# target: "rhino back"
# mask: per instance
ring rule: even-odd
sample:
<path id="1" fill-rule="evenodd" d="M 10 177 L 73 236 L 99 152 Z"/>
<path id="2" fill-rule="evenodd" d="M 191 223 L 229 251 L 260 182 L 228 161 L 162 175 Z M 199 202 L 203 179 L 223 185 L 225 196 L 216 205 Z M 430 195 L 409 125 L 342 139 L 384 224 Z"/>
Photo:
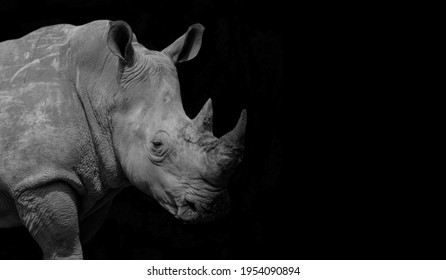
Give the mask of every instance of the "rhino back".
<path id="1" fill-rule="evenodd" d="M 0 89 L 4 90 L 16 87 L 20 87 L 30 81 L 52 81 L 56 80 L 60 71 L 67 68 L 67 58 L 69 54 L 70 40 L 77 27 L 65 24 L 46 27 L 41 28 L 21 38 L 0 43 Z"/>

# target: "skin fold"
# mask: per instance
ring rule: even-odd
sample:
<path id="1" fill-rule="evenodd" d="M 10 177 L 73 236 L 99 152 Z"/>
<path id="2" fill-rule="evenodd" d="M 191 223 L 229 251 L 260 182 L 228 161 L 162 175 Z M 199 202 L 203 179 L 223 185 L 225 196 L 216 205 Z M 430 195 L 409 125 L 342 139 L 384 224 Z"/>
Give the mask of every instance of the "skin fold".
<path id="1" fill-rule="evenodd" d="M 114 196 L 125 187 L 134 186 L 153 198 L 176 218 L 189 223 L 211 220 L 221 217 L 229 211 L 228 179 L 242 159 L 247 115 L 244 109 L 235 128 L 220 138 L 212 135 L 212 101 L 208 101 L 198 115 L 192 120 L 187 117 L 182 106 L 176 64 L 190 60 L 198 54 L 204 29 L 200 24 L 191 25 L 187 32 L 162 51 L 149 50 L 138 43 L 128 24 L 122 21 L 113 22 L 102 20 L 79 26 L 63 24 L 41 28 L 21 38 L 0 43 L 0 229 L 24 225 L 38 243 L 46 259 L 82 259 L 82 242 L 88 240 L 97 230 L 105 219 Z"/>

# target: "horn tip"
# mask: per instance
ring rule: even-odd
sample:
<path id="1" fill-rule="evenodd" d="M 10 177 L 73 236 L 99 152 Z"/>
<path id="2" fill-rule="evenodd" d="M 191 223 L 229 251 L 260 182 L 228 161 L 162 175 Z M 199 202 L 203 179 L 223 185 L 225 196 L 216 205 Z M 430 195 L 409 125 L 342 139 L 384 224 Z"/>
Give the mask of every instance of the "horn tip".
<path id="1" fill-rule="evenodd" d="M 208 115 L 212 117 L 211 114 L 212 116 L 213 109 L 212 100 L 210 97 L 205 104 L 203 108 L 204 108 L 205 112 L 207 112 Z"/>
<path id="2" fill-rule="evenodd" d="M 246 109 L 242 109 L 241 114 L 245 120 L 247 117 L 247 110 Z"/>
<path id="3" fill-rule="evenodd" d="M 247 111 L 246 109 L 242 109 L 240 117 L 240 120 L 242 124 L 246 125 L 247 121 Z"/>
<path id="4" fill-rule="evenodd" d="M 237 131 L 238 137 L 238 141 L 242 143 L 244 142 L 244 136 L 246 131 L 247 119 L 247 110 L 245 109 L 244 108 L 241 112 L 240 117 L 235 129 L 233 130 Z"/>
<path id="5" fill-rule="evenodd" d="M 205 106 L 211 106 L 212 108 L 212 100 L 210 97 L 205 104 Z"/>

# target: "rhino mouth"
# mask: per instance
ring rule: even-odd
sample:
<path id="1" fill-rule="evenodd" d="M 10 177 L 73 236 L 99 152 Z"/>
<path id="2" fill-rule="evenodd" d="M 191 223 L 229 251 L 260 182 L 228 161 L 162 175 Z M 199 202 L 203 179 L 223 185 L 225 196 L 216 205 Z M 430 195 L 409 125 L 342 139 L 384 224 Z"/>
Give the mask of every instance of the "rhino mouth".
<path id="1" fill-rule="evenodd" d="M 192 212 L 193 213 L 197 212 L 197 210 L 198 212 L 197 207 L 194 202 L 190 201 L 186 199 L 186 203 L 188 207 Z"/>
<path id="2" fill-rule="evenodd" d="M 190 224 L 211 221 L 223 218 L 228 214 L 230 210 L 229 203 L 229 197 L 225 191 L 216 197 L 206 201 L 201 201 L 198 199 L 189 195 L 186 195 L 183 201 L 182 205 L 177 208 L 177 211 L 174 216 L 178 219 L 185 223 Z"/>

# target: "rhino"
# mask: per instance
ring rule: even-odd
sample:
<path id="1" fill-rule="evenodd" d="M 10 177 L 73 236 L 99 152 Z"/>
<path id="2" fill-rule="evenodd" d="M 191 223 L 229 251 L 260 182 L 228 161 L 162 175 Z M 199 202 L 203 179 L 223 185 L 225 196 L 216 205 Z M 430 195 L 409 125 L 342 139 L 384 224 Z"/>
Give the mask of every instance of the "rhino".
<path id="1" fill-rule="evenodd" d="M 43 259 L 83 259 L 82 244 L 91 238 L 101 225 L 108 213 L 113 199 L 122 189 L 133 186 L 152 198 L 176 218 L 186 223 L 193 223 L 218 219 L 229 212 L 228 181 L 243 158 L 247 115 L 244 108 L 234 129 L 219 138 L 213 136 L 212 115 L 212 100 L 208 100 L 195 118 L 190 119 L 183 108 L 176 65 L 194 58 L 200 50 L 204 28 L 201 24 L 194 24 L 180 37 L 161 51 L 149 50 L 139 43 L 129 24 L 123 21 L 98 20 L 82 25 L 60 24 L 41 28 L 21 38 L 0 43 L 0 229 L 24 225 L 42 250 Z"/>

